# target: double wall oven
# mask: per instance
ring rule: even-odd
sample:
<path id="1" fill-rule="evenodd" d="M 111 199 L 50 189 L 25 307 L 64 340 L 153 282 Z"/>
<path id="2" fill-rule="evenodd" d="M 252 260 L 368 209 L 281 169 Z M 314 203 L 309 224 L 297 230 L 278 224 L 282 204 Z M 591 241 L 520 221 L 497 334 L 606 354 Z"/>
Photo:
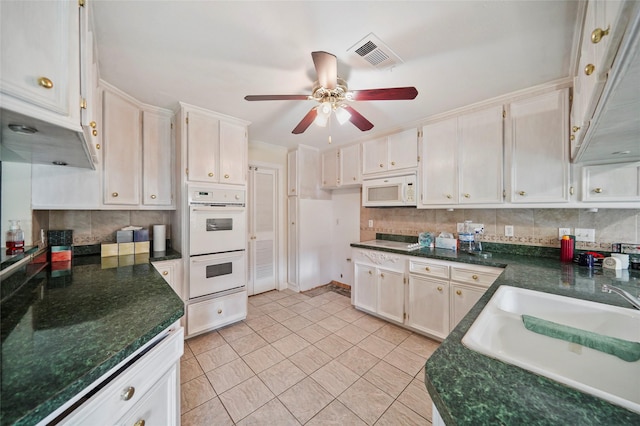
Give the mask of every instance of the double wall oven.
<path id="1" fill-rule="evenodd" d="M 246 286 L 246 207 L 245 202 L 246 192 L 244 188 L 197 187 L 189 185 L 189 297 L 190 301 L 201 298 L 209 298 L 244 291 Z"/>

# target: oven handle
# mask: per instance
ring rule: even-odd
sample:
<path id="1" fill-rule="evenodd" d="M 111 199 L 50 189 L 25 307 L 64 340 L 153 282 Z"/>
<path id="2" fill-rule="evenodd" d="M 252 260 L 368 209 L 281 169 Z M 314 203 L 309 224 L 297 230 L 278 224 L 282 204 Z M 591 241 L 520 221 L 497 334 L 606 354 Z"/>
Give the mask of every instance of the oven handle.
<path id="1" fill-rule="evenodd" d="M 230 259 L 238 258 L 242 257 L 243 253 L 237 253 L 239 254 L 219 255 L 214 255 L 209 257 L 209 256 L 205 259 L 191 259 L 191 263 L 209 263 L 213 261 L 225 260 Z"/>

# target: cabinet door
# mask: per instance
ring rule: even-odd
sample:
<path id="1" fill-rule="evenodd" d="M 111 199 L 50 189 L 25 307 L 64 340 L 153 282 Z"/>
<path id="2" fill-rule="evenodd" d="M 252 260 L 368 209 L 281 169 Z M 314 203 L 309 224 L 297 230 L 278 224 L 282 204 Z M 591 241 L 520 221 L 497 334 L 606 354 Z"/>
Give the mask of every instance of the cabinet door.
<path id="1" fill-rule="evenodd" d="M 355 291 L 354 302 L 355 306 L 373 313 L 377 312 L 377 288 L 376 284 L 377 280 L 376 273 L 376 268 L 371 266 L 355 263 L 354 268 Z"/>
<path id="2" fill-rule="evenodd" d="M 445 339 L 449 332 L 449 282 L 410 275 L 408 290 L 408 308 L 406 324 L 418 330 Z"/>
<path id="3" fill-rule="evenodd" d="M 187 112 L 187 147 L 188 181 L 214 182 L 218 182 L 218 164 L 219 142 L 219 122 L 216 118 L 194 111 Z"/>
<path id="4" fill-rule="evenodd" d="M 503 181 L 502 177 L 503 163 L 503 106 L 499 106 L 464 115 L 458 117 L 459 141 L 459 202 L 466 204 L 489 203 L 501 203 L 503 199 Z"/>
<path id="5" fill-rule="evenodd" d="M 398 323 L 403 323 L 404 317 L 404 274 L 399 272 L 392 271 L 380 268 L 377 272 L 378 276 L 377 281 L 378 306 L 377 313 L 381 316 Z"/>
<path id="6" fill-rule="evenodd" d="M 339 164 L 340 158 L 339 151 L 336 150 L 326 151 L 322 153 L 322 188 L 336 188 L 340 186 L 339 169 Z"/>
<path id="7" fill-rule="evenodd" d="M 387 170 L 387 138 L 379 138 L 371 141 L 367 141 L 362 144 L 363 174 L 368 174 L 380 172 Z"/>
<path id="8" fill-rule="evenodd" d="M 22 113 L 51 121 L 47 113 L 57 115 L 70 126 L 80 127 L 79 89 L 79 15 L 77 2 L 57 1 L 2 1 L 0 17 L 0 49 L 2 56 L 0 63 L 0 88 L 1 92 L 27 104 L 15 108 L 11 99 L 3 99 L 4 106 Z"/>
<path id="9" fill-rule="evenodd" d="M 450 328 L 452 331 L 460 321 L 471 309 L 483 295 L 486 289 L 482 288 L 474 288 L 474 287 L 451 283 L 450 294 L 450 305 L 451 309 L 450 322 Z"/>
<path id="10" fill-rule="evenodd" d="M 567 202 L 569 198 L 569 185 L 568 104 L 568 89 L 563 89 L 516 102 L 510 103 L 510 118 L 508 123 L 510 142 L 511 162 L 510 166 L 511 174 L 510 190 L 512 203 L 546 203 Z"/>
<path id="11" fill-rule="evenodd" d="M 181 397 L 178 395 L 179 389 L 177 368 L 174 364 L 169 371 L 165 374 L 123 418 L 115 424 L 124 426 L 137 425 L 165 425 L 176 424 L 179 418 L 176 401 Z"/>
<path id="12" fill-rule="evenodd" d="M 298 201 L 297 197 L 288 197 L 288 233 L 287 237 L 288 243 L 287 247 L 288 259 L 287 265 L 288 269 L 288 283 L 296 287 L 298 286 L 298 234 L 297 211 L 297 205 Z"/>
<path id="13" fill-rule="evenodd" d="M 387 168 L 389 171 L 401 169 L 417 167 L 418 147 L 417 129 L 410 129 L 405 131 L 388 136 L 387 141 Z"/>
<path id="14" fill-rule="evenodd" d="M 298 150 L 288 152 L 287 157 L 287 185 L 288 189 L 287 191 L 288 195 L 293 196 L 298 195 L 297 170 L 297 164 Z"/>
<path id="15" fill-rule="evenodd" d="M 143 111 L 143 204 L 151 206 L 171 206 L 173 202 L 173 169 L 172 165 L 173 153 L 173 144 L 171 120 L 171 116 L 151 111 Z"/>
<path id="16" fill-rule="evenodd" d="M 636 201 L 640 200 L 640 162 L 631 162 L 633 163 L 612 164 L 592 166 L 585 166 L 583 169 L 583 183 L 582 200 L 591 202 L 596 201 Z"/>
<path id="17" fill-rule="evenodd" d="M 219 136 L 220 134 L 219 144 L 220 174 L 219 179 L 220 183 L 238 184 L 242 185 L 246 184 L 247 164 L 247 134 L 246 127 L 238 124 L 221 121 L 219 124 Z"/>
<path id="18" fill-rule="evenodd" d="M 457 119 L 456 117 L 428 125 L 423 127 L 422 157 L 423 171 L 422 169 L 421 205 L 456 204 L 458 199 L 457 154 Z"/>
<path id="19" fill-rule="evenodd" d="M 135 104 L 114 93 L 103 91 L 103 139 L 104 165 L 104 204 L 119 205 L 140 205 L 141 155 L 141 112 Z"/>
<path id="20" fill-rule="evenodd" d="M 338 175 L 340 179 L 341 186 L 361 184 L 360 152 L 360 144 L 346 146 L 340 150 L 339 168 L 340 168 Z"/>

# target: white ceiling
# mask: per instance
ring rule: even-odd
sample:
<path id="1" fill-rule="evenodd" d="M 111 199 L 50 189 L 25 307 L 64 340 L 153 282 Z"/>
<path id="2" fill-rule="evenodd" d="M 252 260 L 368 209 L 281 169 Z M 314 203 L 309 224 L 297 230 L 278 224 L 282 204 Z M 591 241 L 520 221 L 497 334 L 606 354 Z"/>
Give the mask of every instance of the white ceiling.
<path id="1" fill-rule="evenodd" d="M 508 93 L 570 76 L 579 1 L 181 1 L 134 1 L 92 0 L 94 30 L 98 51 L 100 77 L 145 103 L 172 109 L 181 101 L 250 121 L 249 140 L 294 147 L 300 143 L 325 148 L 330 133 L 335 146 L 415 125 L 430 116 Z M 313 125 L 301 136 L 290 132 L 315 103 L 311 101 L 278 101 L 248 102 L 243 99 L 247 94 L 310 94 L 315 75 L 311 54 L 318 49 L 337 55 L 339 76 L 345 79 L 352 90 L 415 85 L 419 93 L 415 100 L 355 102 L 351 105 L 376 126 L 368 132 L 362 132 L 350 123 L 341 126 L 334 120 L 330 129 Z M 390 70 L 378 70 L 347 51 L 369 33 L 373 33 L 393 50 L 404 62 Z"/>

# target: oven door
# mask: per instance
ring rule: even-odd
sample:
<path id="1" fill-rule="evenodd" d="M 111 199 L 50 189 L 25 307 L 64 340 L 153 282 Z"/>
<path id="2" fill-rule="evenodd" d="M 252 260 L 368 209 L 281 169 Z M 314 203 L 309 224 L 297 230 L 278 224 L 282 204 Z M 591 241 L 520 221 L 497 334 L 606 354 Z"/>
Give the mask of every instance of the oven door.
<path id="1" fill-rule="evenodd" d="M 241 206 L 221 206 L 191 205 L 190 210 L 190 256 L 237 250 L 244 250 L 246 246 L 246 208 Z"/>
<path id="2" fill-rule="evenodd" d="M 246 272 L 245 251 L 222 253 L 191 257 L 190 260 L 189 295 L 190 299 L 222 292 L 234 289 L 244 288 L 246 284 Z"/>

